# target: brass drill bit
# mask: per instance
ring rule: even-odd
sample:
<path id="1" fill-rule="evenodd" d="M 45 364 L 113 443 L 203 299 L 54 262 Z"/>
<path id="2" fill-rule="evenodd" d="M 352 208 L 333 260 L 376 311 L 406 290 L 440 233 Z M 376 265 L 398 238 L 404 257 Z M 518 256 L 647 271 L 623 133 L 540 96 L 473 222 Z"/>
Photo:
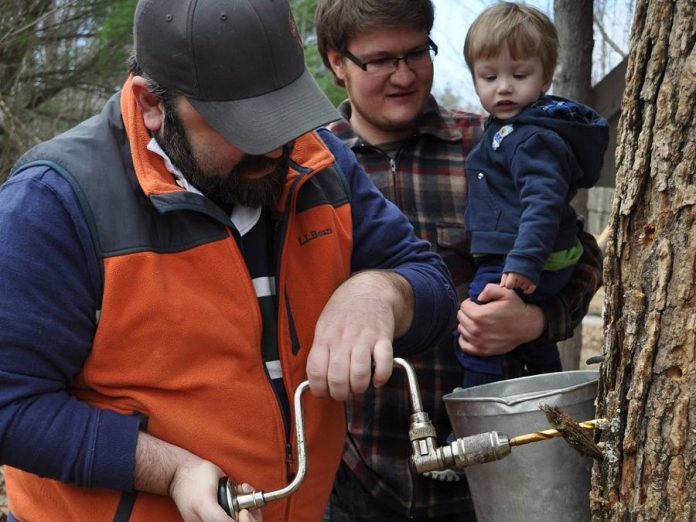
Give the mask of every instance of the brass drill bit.
<path id="1" fill-rule="evenodd" d="M 510 446 L 518 446 L 559 437 L 563 437 L 572 447 L 584 455 L 589 454 L 597 459 L 596 455 L 601 455 L 601 448 L 597 445 L 592 446 L 588 444 L 589 450 L 583 445 L 583 451 L 579 450 L 580 446 L 574 446 L 575 438 L 572 444 L 569 440 L 568 430 L 563 426 L 564 433 L 557 429 L 550 429 L 516 436 L 511 438 L 509 442 Z M 606 419 L 596 419 L 579 422 L 575 422 L 571 417 L 567 416 L 575 424 L 567 424 L 574 427 L 569 429 L 578 430 L 583 433 L 587 430 L 591 430 L 600 427 L 606 423 Z M 586 444 L 585 440 L 580 444 Z M 584 452 L 586 449 L 588 453 Z"/>

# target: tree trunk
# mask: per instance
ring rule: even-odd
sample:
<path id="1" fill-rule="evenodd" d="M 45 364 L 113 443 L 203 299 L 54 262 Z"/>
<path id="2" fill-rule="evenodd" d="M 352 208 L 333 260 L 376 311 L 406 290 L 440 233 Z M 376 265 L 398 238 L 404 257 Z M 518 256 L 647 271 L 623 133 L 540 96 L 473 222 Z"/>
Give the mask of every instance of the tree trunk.
<path id="1" fill-rule="evenodd" d="M 553 88 L 553 93 L 584 103 L 589 103 L 591 96 L 592 57 L 594 44 L 593 35 L 593 12 L 594 0 L 554 0 L 554 21 L 559 37 L 559 45 L 558 62 L 554 77 Z"/>
<path id="2" fill-rule="evenodd" d="M 682 521 L 696 520 L 696 160 L 696 52 L 694 48 L 696 5 L 693 0 L 638 0 L 636 9 L 617 146 L 617 186 L 610 220 L 611 232 L 605 260 L 605 361 L 602 365 L 597 414 L 610 420 L 609 428 L 603 431 L 604 459 L 593 472 L 592 509 L 594 520 L 629 521 L 657 520 Z"/>
<path id="3" fill-rule="evenodd" d="M 591 85 L 593 38 L 593 8 L 594 0 L 554 0 L 554 21 L 559 37 L 559 46 L 558 63 L 555 73 L 552 93 L 587 104 L 591 97 Z M 575 329 L 573 337 L 559 344 L 563 370 L 575 370 L 579 368 L 582 339 L 582 324 Z M 587 216 L 587 189 L 581 189 L 573 201 L 573 206 L 579 215 Z"/>

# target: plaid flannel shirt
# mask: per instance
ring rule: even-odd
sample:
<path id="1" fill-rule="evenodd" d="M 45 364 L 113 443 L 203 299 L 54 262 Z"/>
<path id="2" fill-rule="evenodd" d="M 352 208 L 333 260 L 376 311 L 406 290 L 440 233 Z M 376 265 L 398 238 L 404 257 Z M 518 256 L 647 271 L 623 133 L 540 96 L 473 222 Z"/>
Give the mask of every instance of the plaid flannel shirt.
<path id="1" fill-rule="evenodd" d="M 398 205 L 414 226 L 417 235 L 429 241 L 445 260 L 462 299 L 466 297 L 466 286 L 473 273 L 464 226 L 464 207 L 466 200 L 465 160 L 483 132 L 483 116 L 444 109 L 431 96 L 424 110 L 417 131 L 402 144 L 394 160 L 378 147 L 366 143 L 354 133 L 349 123 L 351 107 L 347 100 L 339 108 L 345 118 L 328 126 L 355 154 L 369 176 L 386 197 Z M 476 518 L 466 482 L 440 482 L 412 473 L 409 467 L 410 447 L 408 436 L 411 408 L 405 374 L 396 368 L 390 381 L 380 389 L 369 388 L 365 395 L 353 397 L 347 404 L 348 433 L 344 461 L 364 487 L 375 499 L 404 516 L 426 518 L 456 513 L 469 514 L 472 521 Z M 543 337 L 554 342 L 569 337 L 586 312 L 591 298 L 601 283 L 601 254 L 594 239 L 579 230 L 585 250 L 572 281 L 560 295 L 541 305 L 548 323 Z M 461 368 L 455 359 L 456 339 L 454 334 L 431 351 L 408 358 L 417 373 L 424 410 L 430 415 L 442 446 L 451 428 L 441 397 L 462 383 Z M 506 377 L 520 376 L 514 366 L 507 366 Z"/>

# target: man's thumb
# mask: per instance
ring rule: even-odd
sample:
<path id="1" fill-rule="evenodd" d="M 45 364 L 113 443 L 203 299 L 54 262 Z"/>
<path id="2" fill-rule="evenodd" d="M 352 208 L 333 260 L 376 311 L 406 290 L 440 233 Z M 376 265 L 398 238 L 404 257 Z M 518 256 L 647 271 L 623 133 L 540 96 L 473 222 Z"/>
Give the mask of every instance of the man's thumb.
<path id="1" fill-rule="evenodd" d="M 479 294 L 478 299 L 479 303 L 484 303 L 503 299 L 503 298 L 511 291 L 495 283 L 490 283 L 485 286 L 483 291 Z"/>

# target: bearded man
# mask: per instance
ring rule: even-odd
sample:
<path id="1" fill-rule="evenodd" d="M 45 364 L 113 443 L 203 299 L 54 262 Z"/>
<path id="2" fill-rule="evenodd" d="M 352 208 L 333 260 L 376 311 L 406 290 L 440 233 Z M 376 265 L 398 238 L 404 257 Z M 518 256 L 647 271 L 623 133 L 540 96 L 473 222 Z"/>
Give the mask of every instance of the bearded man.
<path id="1" fill-rule="evenodd" d="M 229 521 L 218 499 L 218 482 L 225 476 L 267 492 L 284 488 L 298 470 L 294 408 L 287 399 L 307 379 L 312 393 L 304 402 L 307 477 L 292 497 L 275 500 L 259 510 L 238 512 L 238 520 L 320 520 L 342 452 L 345 432 L 344 400 L 390 378 L 393 354 L 410 355 L 436 342 L 453 322 L 457 301 L 445 263 L 416 235 L 407 219 L 375 189 L 349 150 L 329 132 L 311 130 L 339 117 L 305 68 L 302 45 L 286 0 L 140 0 L 134 15 L 135 48 L 127 81 L 100 114 L 23 155 L 0 192 L 0 462 L 5 468 L 11 520 Z"/>

